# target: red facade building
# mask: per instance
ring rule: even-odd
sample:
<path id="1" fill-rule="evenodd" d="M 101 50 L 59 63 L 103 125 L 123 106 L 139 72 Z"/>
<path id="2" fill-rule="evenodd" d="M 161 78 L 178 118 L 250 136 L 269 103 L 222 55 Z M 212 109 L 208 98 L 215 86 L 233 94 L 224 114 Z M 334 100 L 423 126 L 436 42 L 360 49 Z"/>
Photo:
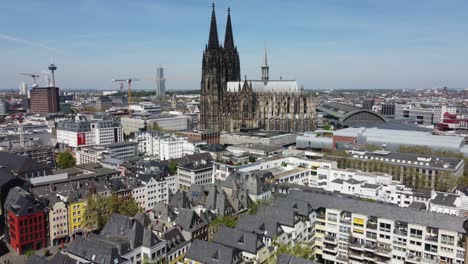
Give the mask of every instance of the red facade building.
<path id="1" fill-rule="evenodd" d="M 12 248 L 15 249 L 18 254 L 23 254 L 30 250 L 34 251 L 46 247 L 46 215 L 44 207 L 29 193 L 19 187 L 16 187 L 10 190 L 5 203 L 5 209 L 7 213 L 7 217 L 5 217 L 7 232 L 6 231 L 7 237 Z"/>

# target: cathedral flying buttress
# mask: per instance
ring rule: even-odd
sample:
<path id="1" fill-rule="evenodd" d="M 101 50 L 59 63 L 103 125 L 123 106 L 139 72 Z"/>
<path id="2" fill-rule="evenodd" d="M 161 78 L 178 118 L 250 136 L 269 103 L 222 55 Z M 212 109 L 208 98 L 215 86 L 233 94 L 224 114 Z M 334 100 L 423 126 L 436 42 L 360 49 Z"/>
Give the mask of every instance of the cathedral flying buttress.
<path id="1" fill-rule="evenodd" d="M 235 46 L 229 8 L 225 36 L 224 47 L 219 45 L 214 5 L 213 5 L 208 43 L 203 54 L 201 89 L 201 102 L 200 129 L 219 131 L 233 132 L 245 128 L 258 128 L 271 131 L 300 132 L 315 130 L 316 124 L 316 99 L 304 91 L 295 80 L 270 80 L 266 47 L 264 53 L 263 62 L 261 68 L 261 80 L 240 80 L 240 62 L 237 47 Z"/>

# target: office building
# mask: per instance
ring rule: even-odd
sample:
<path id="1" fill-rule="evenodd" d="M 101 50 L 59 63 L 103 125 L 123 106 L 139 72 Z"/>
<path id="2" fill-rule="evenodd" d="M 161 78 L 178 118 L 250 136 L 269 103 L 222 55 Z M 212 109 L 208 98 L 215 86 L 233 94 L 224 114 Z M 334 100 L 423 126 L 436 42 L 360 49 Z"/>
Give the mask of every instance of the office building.
<path id="1" fill-rule="evenodd" d="M 385 103 L 381 105 L 381 115 L 388 118 L 394 118 L 395 116 L 395 104 L 393 103 Z"/>
<path id="2" fill-rule="evenodd" d="M 57 127 L 57 143 L 64 147 L 68 147 L 75 148 L 83 146 L 98 145 L 117 143 L 123 141 L 123 130 L 119 121 L 109 118 L 102 118 L 104 119 L 85 121 L 74 121 L 76 120 L 58 122 Z"/>
<path id="3" fill-rule="evenodd" d="M 132 116 L 126 116 L 121 118 L 121 123 L 125 134 L 129 135 L 136 132 L 147 131 L 152 125 L 157 124 L 158 127 L 164 130 L 175 131 L 186 130 L 191 129 L 192 118 L 190 116 L 180 115 L 159 115 L 155 116 L 147 115 L 134 115 Z"/>
<path id="4" fill-rule="evenodd" d="M 411 105 L 396 105 L 395 108 L 395 119 L 400 119 L 405 120 L 416 123 L 416 124 L 429 126 L 434 124 L 434 110 L 432 109 L 415 108 Z"/>
<path id="5" fill-rule="evenodd" d="M 8 101 L 7 101 L 4 99 L 0 99 L 0 115 L 8 115 L 9 111 L 9 105 Z"/>
<path id="6" fill-rule="evenodd" d="M 164 68 L 162 68 L 161 66 L 156 69 L 156 96 L 161 97 L 165 96 L 165 89 L 166 91 L 165 85 L 165 81 L 166 81 L 164 77 Z"/>
<path id="7" fill-rule="evenodd" d="M 111 158 L 123 161 L 133 158 L 137 157 L 138 155 L 137 143 L 133 142 L 120 142 L 116 143 L 104 145 L 97 145 L 82 147 L 76 153 L 76 164 L 95 163 L 99 163 L 106 158 Z"/>
<path id="8" fill-rule="evenodd" d="M 30 93 L 30 111 L 33 113 L 56 113 L 60 112 L 59 91 L 59 87 L 34 87 Z"/>
<path id="9" fill-rule="evenodd" d="M 26 82 L 21 82 L 19 89 L 19 95 L 23 96 L 27 96 L 29 95 L 29 91 L 28 86 Z"/>

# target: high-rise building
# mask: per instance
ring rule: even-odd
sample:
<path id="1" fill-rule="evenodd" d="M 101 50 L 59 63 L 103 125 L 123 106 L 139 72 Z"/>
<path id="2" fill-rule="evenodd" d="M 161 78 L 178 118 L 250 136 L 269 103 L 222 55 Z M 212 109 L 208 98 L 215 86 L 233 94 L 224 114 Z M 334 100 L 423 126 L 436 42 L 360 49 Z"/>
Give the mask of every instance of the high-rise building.
<path id="1" fill-rule="evenodd" d="M 164 68 L 161 67 L 161 66 L 156 69 L 156 96 L 157 96 L 161 97 L 165 95 L 165 83 L 164 72 Z"/>
<path id="2" fill-rule="evenodd" d="M 27 83 L 25 82 L 21 82 L 20 87 L 20 89 L 19 94 L 23 96 L 28 96 L 29 92 Z"/>
<path id="3" fill-rule="evenodd" d="M 52 74 L 52 81 L 50 82 L 48 87 L 34 87 L 30 92 L 30 107 L 32 113 L 55 113 L 60 112 L 60 99 L 59 88 L 55 84 L 55 73 L 54 73 L 57 68 L 54 64 L 50 64 L 48 67 Z"/>
<path id="4" fill-rule="evenodd" d="M 8 101 L 4 100 L 5 99 L 0 99 L 0 115 L 7 115 L 8 113 L 8 109 L 9 107 L 8 108 L 8 104 L 9 106 Z"/>
<path id="5" fill-rule="evenodd" d="M 30 103 L 31 113 L 56 113 L 60 111 L 59 96 L 59 87 L 36 87 L 31 90 Z"/>

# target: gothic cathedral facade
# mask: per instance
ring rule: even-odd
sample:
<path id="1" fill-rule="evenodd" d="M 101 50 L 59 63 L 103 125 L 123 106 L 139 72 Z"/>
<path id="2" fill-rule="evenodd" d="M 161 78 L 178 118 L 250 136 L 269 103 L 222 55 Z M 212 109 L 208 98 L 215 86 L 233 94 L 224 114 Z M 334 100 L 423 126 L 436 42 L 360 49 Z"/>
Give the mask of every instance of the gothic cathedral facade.
<path id="1" fill-rule="evenodd" d="M 203 53 L 201 88 L 200 115 L 199 129 L 218 131 L 233 132 L 245 128 L 258 128 L 270 131 L 301 132 L 314 130 L 316 125 L 316 99 L 305 92 L 295 80 L 270 80 L 266 48 L 262 68 L 262 76 L 260 80 L 241 80 L 239 55 L 234 42 L 229 8 L 224 43 L 224 47 L 219 44 L 215 11 L 213 6 L 208 44 L 207 44 Z"/>

